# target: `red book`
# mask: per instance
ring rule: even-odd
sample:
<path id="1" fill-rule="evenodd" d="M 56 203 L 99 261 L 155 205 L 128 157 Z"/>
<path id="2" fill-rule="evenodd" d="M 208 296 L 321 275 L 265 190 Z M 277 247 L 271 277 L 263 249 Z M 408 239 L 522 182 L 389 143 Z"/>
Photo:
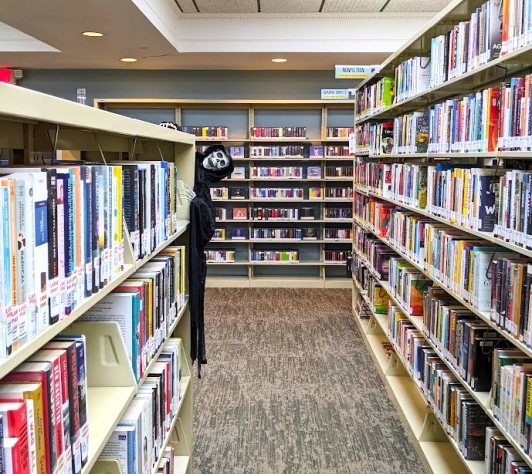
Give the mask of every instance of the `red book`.
<path id="1" fill-rule="evenodd" d="M 0 413 L 2 416 L 3 432 L 5 438 L 14 438 L 18 439 L 18 443 L 20 454 L 20 461 L 19 470 L 20 474 L 30 474 L 30 461 L 28 433 L 26 401 L 15 401 L 13 402 L 0 402 Z"/>
<path id="2" fill-rule="evenodd" d="M 52 364 L 53 383 L 53 409 L 55 434 L 57 450 L 57 458 L 60 459 L 66 451 L 70 449 L 70 431 L 68 427 L 70 423 L 69 407 L 70 403 L 68 396 L 68 367 L 66 351 L 52 351 L 40 349 L 26 360 L 32 361 L 49 362 Z"/>
<path id="3" fill-rule="evenodd" d="M 17 438 L 4 438 L 3 442 L 4 446 L 5 464 L 5 474 L 23 474 L 22 465 L 22 456 L 20 448 L 20 440 Z"/>
<path id="4" fill-rule="evenodd" d="M 53 390 L 53 383 L 52 364 L 48 362 L 24 362 L 3 378 L 2 382 L 33 382 L 40 383 L 42 387 L 42 392 L 44 412 L 44 437 L 46 445 L 46 472 L 51 473 L 55 471 L 58 459 L 57 454 L 56 437 L 52 435 L 54 423 L 54 403 L 52 402 Z"/>
<path id="5" fill-rule="evenodd" d="M 56 349 L 65 350 L 67 358 L 68 380 L 68 389 L 70 424 L 70 436 L 73 465 L 73 470 L 74 474 L 81 472 L 81 434 L 80 405 L 78 389 L 78 374 L 76 341 L 66 341 L 50 340 L 44 347 L 45 350 Z"/>

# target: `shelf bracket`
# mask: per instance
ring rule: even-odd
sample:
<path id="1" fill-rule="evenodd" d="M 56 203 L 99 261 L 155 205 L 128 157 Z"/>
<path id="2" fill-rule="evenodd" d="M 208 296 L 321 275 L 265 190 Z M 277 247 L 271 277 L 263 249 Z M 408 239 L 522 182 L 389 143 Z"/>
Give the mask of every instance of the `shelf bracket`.
<path id="1" fill-rule="evenodd" d="M 408 376 L 408 374 L 397 354 L 391 354 L 388 366 L 385 372 L 385 376 Z"/>
<path id="2" fill-rule="evenodd" d="M 384 335 L 384 333 L 382 329 L 373 314 L 370 318 L 366 332 L 366 335 Z"/>
<path id="3" fill-rule="evenodd" d="M 421 432 L 418 439 L 421 442 L 440 442 L 447 441 L 447 436 L 436 417 L 433 413 L 428 413 L 425 418 Z"/>
<path id="4" fill-rule="evenodd" d="M 89 474 L 123 474 L 118 460 L 97 460 L 91 470 Z"/>

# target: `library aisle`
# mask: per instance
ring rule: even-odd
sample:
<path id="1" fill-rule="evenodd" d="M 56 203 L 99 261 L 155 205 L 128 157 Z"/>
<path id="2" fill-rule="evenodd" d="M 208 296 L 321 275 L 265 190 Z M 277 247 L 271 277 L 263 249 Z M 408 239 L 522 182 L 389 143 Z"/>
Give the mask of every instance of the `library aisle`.
<path id="1" fill-rule="evenodd" d="M 371 474 L 382 472 L 389 474 L 425 474 L 423 465 L 406 433 L 353 319 L 350 289 L 231 289 L 209 288 L 206 295 L 207 364 L 202 371 L 202 379 L 194 382 L 194 474 L 231 473 Z"/>

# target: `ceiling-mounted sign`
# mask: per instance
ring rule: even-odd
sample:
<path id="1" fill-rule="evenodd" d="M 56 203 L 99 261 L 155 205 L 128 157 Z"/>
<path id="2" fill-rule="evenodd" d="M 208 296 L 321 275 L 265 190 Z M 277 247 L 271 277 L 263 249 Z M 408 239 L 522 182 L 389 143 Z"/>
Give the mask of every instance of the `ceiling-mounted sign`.
<path id="1" fill-rule="evenodd" d="M 349 89 L 321 89 L 321 99 L 324 100 L 348 100 L 350 97 L 350 93 Z"/>
<path id="2" fill-rule="evenodd" d="M 342 65 L 335 65 L 335 79 L 364 79 L 370 76 L 374 69 L 374 67 L 370 66 L 343 65 Z"/>

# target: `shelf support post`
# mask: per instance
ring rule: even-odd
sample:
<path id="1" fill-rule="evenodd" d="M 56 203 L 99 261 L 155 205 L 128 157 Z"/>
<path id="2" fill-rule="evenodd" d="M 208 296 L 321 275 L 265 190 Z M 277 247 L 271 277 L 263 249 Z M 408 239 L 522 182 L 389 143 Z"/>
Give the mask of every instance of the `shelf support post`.
<path id="1" fill-rule="evenodd" d="M 447 436 L 445 433 L 436 417 L 433 413 L 428 413 L 425 418 L 421 432 L 418 439 L 421 442 L 440 442 L 447 441 Z"/>
<path id="2" fill-rule="evenodd" d="M 390 357 L 389 363 L 385 373 L 386 376 L 408 376 L 408 374 L 397 354 L 393 353 Z"/>

